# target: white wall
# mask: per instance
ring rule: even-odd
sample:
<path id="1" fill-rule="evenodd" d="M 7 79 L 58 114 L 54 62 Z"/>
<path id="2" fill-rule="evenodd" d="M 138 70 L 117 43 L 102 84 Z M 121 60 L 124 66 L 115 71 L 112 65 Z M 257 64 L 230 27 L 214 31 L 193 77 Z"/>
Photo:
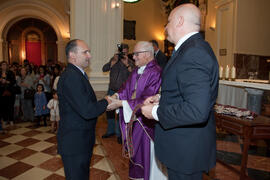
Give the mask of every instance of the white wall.
<path id="1" fill-rule="evenodd" d="M 236 40 L 236 44 L 235 53 L 247 54 L 256 55 L 266 56 L 270 56 L 270 9 L 269 11 L 270 5 L 270 0 L 237 0 L 237 20 L 236 25 L 237 29 L 236 34 L 237 39 Z"/>

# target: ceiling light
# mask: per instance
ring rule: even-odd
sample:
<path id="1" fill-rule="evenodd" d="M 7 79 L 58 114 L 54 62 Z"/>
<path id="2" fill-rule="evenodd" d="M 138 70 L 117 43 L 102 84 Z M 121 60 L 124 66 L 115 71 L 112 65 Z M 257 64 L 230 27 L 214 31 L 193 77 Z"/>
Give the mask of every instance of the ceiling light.
<path id="1" fill-rule="evenodd" d="M 123 0 L 124 2 L 129 3 L 135 3 L 141 1 L 139 0 Z"/>

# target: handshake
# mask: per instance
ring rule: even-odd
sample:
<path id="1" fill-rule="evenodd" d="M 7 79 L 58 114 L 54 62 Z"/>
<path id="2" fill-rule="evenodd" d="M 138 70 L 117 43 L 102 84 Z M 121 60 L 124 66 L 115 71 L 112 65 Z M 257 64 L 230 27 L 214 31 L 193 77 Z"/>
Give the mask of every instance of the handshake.
<path id="1" fill-rule="evenodd" d="M 154 119 L 152 115 L 152 110 L 154 106 L 159 104 L 160 95 L 158 94 L 155 95 L 148 98 L 144 100 L 143 105 L 141 108 L 142 114 L 149 119 Z M 110 96 L 106 96 L 105 98 L 108 102 L 109 103 L 107 107 L 107 111 L 115 110 L 116 109 L 123 106 L 122 100 L 120 100 L 118 95 L 116 92 L 114 95 Z"/>
<path id="2" fill-rule="evenodd" d="M 122 107 L 122 100 L 120 100 L 118 94 L 116 93 L 111 96 L 105 96 L 105 98 L 108 102 L 107 111 L 115 110 L 116 109 L 120 107 Z"/>

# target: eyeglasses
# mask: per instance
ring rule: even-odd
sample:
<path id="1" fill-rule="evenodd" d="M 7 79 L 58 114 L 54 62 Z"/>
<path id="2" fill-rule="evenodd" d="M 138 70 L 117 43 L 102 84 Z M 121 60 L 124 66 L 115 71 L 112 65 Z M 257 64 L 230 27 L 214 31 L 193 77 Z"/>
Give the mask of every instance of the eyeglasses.
<path id="1" fill-rule="evenodd" d="M 139 51 L 137 52 L 133 52 L 132 55 L 134 56 L 138 56 L 140 52 L 141 53 L 148 52 L 150 51 Z"/>

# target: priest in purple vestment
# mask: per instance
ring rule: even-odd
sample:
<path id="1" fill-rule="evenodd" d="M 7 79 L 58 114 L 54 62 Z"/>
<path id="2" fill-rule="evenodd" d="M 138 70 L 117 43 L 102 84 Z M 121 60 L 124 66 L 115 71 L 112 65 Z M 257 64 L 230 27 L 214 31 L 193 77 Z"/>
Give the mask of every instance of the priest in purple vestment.
<path id="1" fill-rule="evenodd" d="M 123 145 L 126 151 L 130 151 L 127 144 L 127 138 L 131 138 L 132 140 L 133 153 L 128 152 L 130 160 L 129 167 L 129 178 L 134 179 L 142 179 L 146 180 L 153 179 L 161 179 L 159 178 L 154 178 L 162 176 L 162 172 L 155 162 L 155 157 L 153 152 L 154 132 L 155 121 L 147 119 L 141 114 L 140 110 L 137 111 L 136 116 L 136 120 L 133 124 L 132 133 L 131 137 L 128 137 L 128 124 L 130 121 L 132 112 L 138 104 L 142 104 L 147 97 L 157 94 L 161 84 L 161 69 L 154 58 L 154 50 L 152 44 L 145 41 L 141 41 L 136 44 L 133 55 L 137 68 L 134 69 L 132 73 L 116 94 L 111 97 L 120 99 L 115 103 L 108 106 L 108 110 L 116 109 L 120 107 L 120 125 L 122 136 Z M 154 173 L 153 173 L 152 169 L 156 169 Z"/>

